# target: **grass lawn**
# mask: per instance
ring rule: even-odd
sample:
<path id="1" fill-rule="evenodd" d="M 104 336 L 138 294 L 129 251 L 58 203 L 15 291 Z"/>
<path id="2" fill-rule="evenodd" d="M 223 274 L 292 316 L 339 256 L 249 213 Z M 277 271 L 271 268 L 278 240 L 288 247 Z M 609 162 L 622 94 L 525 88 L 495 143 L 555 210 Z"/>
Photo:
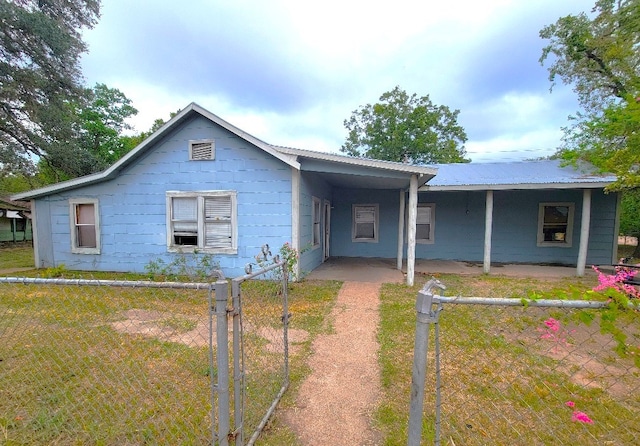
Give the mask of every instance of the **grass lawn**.
<path id="1" fill-rule="evenodd" d="M 19 244 L 14 247 L 8 244 L 4 246 L 0 247 L 0 270 L 16 268 L 34 268 L 34 262 L 33 249 L 30 244 Z"/>
<path id="2" fill-rule="evenodd" d="M 44 285 L 0 284 L 0 441 L 1 445 L 42 444 L 206 444 L 210 438 L 210 389 L 209 385 L 207 291 L 187 290 Z M 272 400 L 260 401 L 274 386 L 278 390 L 283 378 L 273 384 L 272 376 L 282 374 L 277 361 L 282 361 L 282 353 L 268 348 L 272 340 L 281 339 L 281 299 L 265 298 L 264 283 L 250 282 L 243 286 L 246 367 L 245 388 L 247 407 L 247 424 L 252 426 L 262 417 Z M 307 282 L 291 285 L 288 309 L 294 314 L 290 325 L 292 332 L 303 331 L 305 336 L 292 339 L 290 361 L 291 394 L 310 371 L 306 364 L 314 337 L 330 329 L 324 322 L 337 294 L 340 282 Z M 291 444 L 292 433 L 284 427 L 270 429 L 274 444 Z M 263 403 L 257 416 L 251 407 Z"/>
<path id="3" fill-rule="evenodd" d="M 208 362 L 206 346 L 175 340 L 193 336 L 206 312 L 206 292 L 139 289 L 132 293 L 110 288 L 10 285 L 0 287 L 0 444 L 196 444 L 209 439 Z M 599 333 L 598 318 L 590 327 L 577 323 L 578 311 L 529 308 L 474 307 L 448 304 L 440 315 L 442 386 L 442 445 L 522 444 L 636 444 L 640 438 L 640 373 L 630 358 L 621 358 L 613 352 L 613 343 Z M 415 298 L 426 277 L 418 277 L 414 288 L 399 284 L 384 284 L 381 293 L 379 338 L 383 394 L 374 422 L 384 435 L 384 445 L 406 445 L 416 316 Z M 290 327 L 290 387 L 281 404 L 292 408 L 299 386 L 308 375 L 312 341 L 320 334 L 332 332 L 332 321 L 327 320 L 341 283 L 326 281 L 307 281 L 291 284 L 289 310 L 293 315 Z M 526 297 L 533 291 L 560 294 L 570 289 L 581 292 L 595 286 L 595 278 L 538 280 L 487 276 L 440 275 L 449 296 Z M 248 284 L 245 311 L 249 330 L 263 324 L 259 318 L 271 313 L 279 318 L 279 304 L 260 298 L 262 283 Z M 434 333 L 431 329 L 423 433 L 426 444 L 434 442 Z M 276 414 L 258 443 L 268 445 L 298 445 L 294 434 Z M 33 265 L 31 247 L 0 249 L 0 269 Z M 130 327 L 128 332 L 116 329 L 117 324 L 132 323 L 127 311 L 153 317 L 153 327 L 163 329 L 152 337 Z M 623 324 L 630 343 L 640 343 L 639 314 L 625 314 L 616 323 Z M 551 317 L 561 322 L 563 339 L 542 340 L 544 321 Z M 275 366 L 273 352 L 266 352 L 248 364 L 249 371 Z M 571 421 L 572 411 L 583 411 L 595 421 L 592 425 Z M 248 399 L 253 399 L 261 393 L 261 382 L 248 380 Z M 268 347 L 267 336 L 246 335 L 255 347 Z M 65 277 L 88 277 L 85 273 L 65 271 Z M 112 273 L 94 273 L 92 278 L 114 278 Z M 569 400 L 575 403 L 575 409 L 565 405 Z M 136 279 L 131 274 L 117 277 Z"/>
<path id="4" fill-rule="evenodd" d="M 596 322 L 589 327 L 576 323 L 578 311 L 515 307 L 511 308 L 468 306 L 447 304 L 440 315 L 441 368 L 442 372 L 442 409 L 441 442 L 448 445 L 521 444 L 636 444 L 640 438 L 640 372 L 631 358 L 621 358 L 614 353 L 612 338 L 600 335 Z M 378 336 L 381 345 L 380 358 L 384 396 L 377 413 L 377 422 L 385 437 L 385 445 L 406 445 L 416 317 L 415 304 L 420 282 L 414 289 L 401 285 L 384 285 L 381 296 L 381 325 Z M 539 280 L 485 276 L 465 277 L 442 274 L 439 278 L 447 287 L 446 296 L 527 297 L 531 291 L 561 294 L 571 287 L 578 291 L 593 288 L 595 279 Z M 432 327 L 428 359 L 423 440 L 432 445 L 435 433 L 435 382 L 434 331 Z M 629 335 L 630 342 L 637 345 L 640 340 L 640 321 L 637 313 L 624 315 L 617 320 Z M 544 321 L 551 317 L 560 320 L 563 339 L 543 339 Z M 574 410 L 585 412 L 594 420 L 593 425 L 570 421 Z M 577 403 L 573 410 L 565 404 L 570 401 Z"/>

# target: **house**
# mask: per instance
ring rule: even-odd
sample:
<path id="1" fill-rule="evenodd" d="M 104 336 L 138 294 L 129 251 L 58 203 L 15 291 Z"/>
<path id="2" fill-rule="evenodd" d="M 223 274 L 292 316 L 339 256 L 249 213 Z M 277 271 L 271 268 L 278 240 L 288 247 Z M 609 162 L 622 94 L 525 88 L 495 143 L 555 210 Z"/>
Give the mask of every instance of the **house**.
<path id="1" fill-rule="evenodd" d="M 0 197 L 0 242 L 18 242 L 31 240 L 32 236 L 31 230 L 30 209 L 28 203 L 11 201 L 10 199 Z"/>
<path id="2" fill-rule="evenodd" d="M 557 162 L 540 162 L 533 175 L 527 166 L 482 167 L 471 164 L 451 166 L 417 166 L 274 146 L 254 137 L 195 104 L 190 104 L 140 145 L 102 172 L 19 194 L 15 198 L 32 200 L 36 267 L 50 267 L 63 264 L 70 269 L 143 272 L 146 264 L 159 259 L 169 262 L 176 253 L 193 251 L 213 254 L 227 277 L 240 276 L 266 243 L 274 250 L 287 242 L 300 251 L 299 271 L 309 272 L 332 256 L 396 258 L 399 269 L 406 263 L 408 284 L 413 284 L 415 257 L 424 258 L 484 261 L 487 272 L 493 262 L 553 263 L 575 265 L 580 275 L 587 263 L 611 263 L 616 249 L 619 205 L 616 193 L 605 194 L 602 189 L 615 178 L 590 175 L 560 167 Z"/>

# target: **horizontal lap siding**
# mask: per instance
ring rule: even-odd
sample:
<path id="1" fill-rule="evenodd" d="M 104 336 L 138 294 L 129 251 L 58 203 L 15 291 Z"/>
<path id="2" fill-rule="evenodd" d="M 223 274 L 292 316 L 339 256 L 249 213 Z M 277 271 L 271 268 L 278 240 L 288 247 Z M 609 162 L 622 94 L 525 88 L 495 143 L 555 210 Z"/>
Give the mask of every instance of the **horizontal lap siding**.
<path id="1" fill-rule="evenodd" d="M 434 244 L 416 244 L 416 258 L 425 259 L 442 259 L 476 261 L 482 260 L 483 248 L 485 211 L 484 192 L 427 192 L 419 194 L 419 203 L 435 203 L 435 217 Z"/>
<path id="2" fill-rule="evenodd" d="M 524 191 L 494 191 L 491 261 L 498 263 L 550 263 L 576 265 L 579 248 L 583 190 L 550 190 Z M 473 261 L 483 261 L 486 192 L 477 192 L 442 192 L 420 193 L 419 202 L 436 203 L 435 213 L 436 217 L 434 244 L 416 245 L 416 258 Z M 618 232 L 615 223 L 617 198 L 615 194 L 605 194 L 600 190 L 593 190 L 592 195 L 592 209 L 587 264 L 610 263 L 613 254 L 614 238 Z M 541 202 L 570 202 L 575 204 L 572 247 L 567 248 L 537 246 L 538 210 Z"/>
<path id="3" fill-rule="evenodd" d="M 55 264 L 63 263 L 71 269 L 142 272 L 149 261 L 161 259 L 170 263 L 176 256 L 166 251 L 166 191 L 237 190 L 238 218 L 238 254 L 213 254 L 229 278 L 243 274 L 246 263 L 253 262 L 263 243 L 277 248 L 290 239 L 291 229 L 291 172 L 289 167 L 270 155 L 203 118 L 199 117 L 188 122 L 168 135 L 116 179 L 47 198 L 51 207 L 51 225 L 53 249 L 56 253 Z M 74 197 L 99 198 L 101 233 L 101 255 L 70 254 L 69 199 Z M 188 141 L 195 139 L 215 139 L 216 159 L 212 161 L 188 161 Z"/>
<path id="4" fill-rule="evenodd" d="M 395 258 L 397 254 L 397 244 L 399 201 L 399 190 L 341 189 L 337 188 L 333 190 L 331 233 L 331 255 L 346 257 L 372 257 Z M 379 204 L 379 233 L 377 242 L 352 242 L 352 204 Z"/>

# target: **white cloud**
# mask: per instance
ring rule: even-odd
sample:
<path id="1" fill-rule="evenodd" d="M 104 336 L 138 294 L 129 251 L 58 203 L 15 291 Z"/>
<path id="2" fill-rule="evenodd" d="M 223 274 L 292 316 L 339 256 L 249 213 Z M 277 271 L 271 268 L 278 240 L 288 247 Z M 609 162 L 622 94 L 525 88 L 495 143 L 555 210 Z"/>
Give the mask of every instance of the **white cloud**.
<path id="1" fill-rule="evenodd" d="M 96 28 L 85 33 L 91 51 L 82 63 L 89 85 L 100 81 L 123 91 L 141 112 L 133 121 L 138 131 L 147 130 L 156 118 L 168 119 L 169 115 L 193 101 L 247 132 L 270 143 L 326 151 L 337 151 L 347 135 L 342 123 L 358 106 L 376 102 L 381 94 L 398 85 L 410 94 L 429 95 L 434 103 L 460 110 L 460 122 L 470 135 L 466 148 L 474 161 L 494 152 L 498 156 L 523 152 L 525 157 L 543 156 L 560 142 L 559 130 L 577 104 L 568 88 L 558 87 L 551 96 L 545 70 L 537 63 L 543 43 L 536 33 L 565 14 L 591 10 L 593 0 L 523 2 L 514 0 L 423 2 L 404 0 L 384 3 L 356 0 L 327 0 L 323 2 L 302 2 L 295 0 L 217 2 L 194 0 L 186 7 L 184 3 L 164 0 L 112 0 L 103 3 L 102 17 Z"/>

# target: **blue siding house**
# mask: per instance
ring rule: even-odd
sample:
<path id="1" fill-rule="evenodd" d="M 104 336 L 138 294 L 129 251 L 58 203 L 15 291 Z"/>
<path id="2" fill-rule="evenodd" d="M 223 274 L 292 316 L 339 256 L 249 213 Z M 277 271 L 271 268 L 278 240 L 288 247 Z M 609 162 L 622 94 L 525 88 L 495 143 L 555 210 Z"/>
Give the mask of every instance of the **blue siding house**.
<path id="1" fill-rule="evenodd" d="M 616 252 L 619 201 L 615 193 L 605 194 L 602 189 L 615 178 L 593 175 L 550 161 L 512 163 L 417 166 L 274 146 L 254 137 L 195 104 L 191 104 L 108 170 L 16 195 L 14 199 L 31 199 L 36 267 L 52 267 L 64 264 L 68 269 L 142 272 L 149 262 L 161 259 L 169 263 L 177 253 L 200 252 L 213 254 L 227 277 L 241 276 L 266 242 L 274 249 L 288 242 L 302 252 L 299 264 L 300 272 L 309 272 L 332 256 L 396 258 L 399 268 L 407 267 L 407 283 L 413 284 L 415 258 L 458 260 L 483 262 L 488 273 L 492 262 L 545 263 L 575 265 L 580 276 L 586 264 L 612 262 Z"/>

